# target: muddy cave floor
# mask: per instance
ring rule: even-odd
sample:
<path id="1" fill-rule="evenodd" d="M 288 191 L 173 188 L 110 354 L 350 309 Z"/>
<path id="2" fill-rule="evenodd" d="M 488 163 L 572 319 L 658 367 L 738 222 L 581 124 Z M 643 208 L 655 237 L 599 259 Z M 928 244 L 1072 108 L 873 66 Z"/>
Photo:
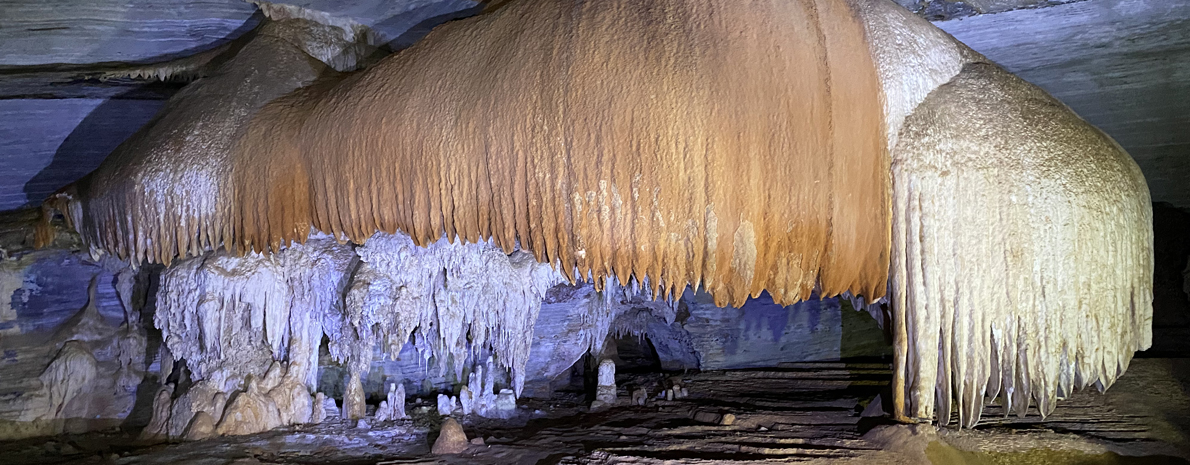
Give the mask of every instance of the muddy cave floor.
<path id="1" fill-rule="evenodd" d="M 1093 389 L 1081 391 L 1060 403 L 1055 412 L 1043 421 L 1032 408 L 1027 418 L 1004 417 L 999 406 L 989 405 L 979 426 L 973 430 L 923 425 L 897 425 L 883 419 L 860 416 L 866 404 L 887 385 L 890 375 L 886 364 L 865 362 L 795 363 L 764 369 L 678 373 L 624 373 L 618 376 L 621 405 L 590 413 L 580 393 L 562 391 L 549 400 L 521 400 L 517 418 L 504 421 L 469 417 L 462 422 L 468 437 L 485 440 L 459 455 L 433 456 L 429 451 L 441 419 L 427 401 L 409 404 L 410 420 L 376 423 L 360 429 L 356 423 L 330 419 L 324 424 L 289 427 L 255 435 L 182 443 L 146 445 L 135 442 L 135 430 L 80 434 L 0 443 L 0 464 L 116 463 L 121 464 L 396 464 L 439 463 L 453 464 L 768 463 L 922 463 L 1005 464 L 1013 463 L 1130 464 L 1190 464 L 1190 359 L 1142 359 L 1135 359 L 1127 373 L 1104 395 Z M 681 376 L 691 396 L 671 401 L 652 397 L 647 406 L 628 406 L 628 385 L 660 385 L 671 376 Z M 735 414 L 735 422 L 729 426 L 693 420 L 698 412 Z"/>

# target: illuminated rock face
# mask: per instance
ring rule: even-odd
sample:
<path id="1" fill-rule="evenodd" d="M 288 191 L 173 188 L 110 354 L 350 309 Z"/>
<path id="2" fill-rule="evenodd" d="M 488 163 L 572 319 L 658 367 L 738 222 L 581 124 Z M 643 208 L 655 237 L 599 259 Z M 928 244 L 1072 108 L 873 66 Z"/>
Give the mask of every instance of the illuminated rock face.
<path id="1" fill-rule="evenodd" d="M 168 105 L 161 118 L 123 146 L 94 173 L 51 199 L 91 246 L 139 262 L 167 263 L 155 323 L 173 359 L 185 359 L 197 383 L 173 398 L 163 435 L 182 438 L 199 411 L 210 415 L 216 433 L 247 433 L 312 416 L 318 341 L 325 333 L 332 359 L 345 365 L 350 381 L 344 417 L 362 416 L 360 392 L 375 357 L 398 357 L 406 348 L 455 382 L 489 356 L 501 367 L 501 382 L 518 394 L 529 376 L 533 328 L 551 287 L 567 279 L 592 280 L 599 295 L 578 296 L 592 311 L 579 318 L 579 349 L 592 349 L 613 329 L 621 294 L 670 298 L 702 285 L 718 305 L 739 306 L 766 290 L 778 304 L 849 292 L 871 299 L 889 294 L 895 350 L 894 407 L 899 416 L 947 421 L 953 403 L 966 427 L 977 422 L 985 397 L 1003 393 L 1019 411 L 1036 402 L 1044 414 L 1072 388 L 1111 385 L 1134 353 L 1150 345 L 1151 223 L 1147 188 L 1135 165 L 1118 146 L 1043 93 L 1004 72 L 932 26 L 885 0 L 805 0 L 750 3 L 664 0 L 593 5 L 554 0 L 511 2 L 484 15 L 442 27 L 417 45 L 345 79 L 321 63 L 328 27 L 297 21 L 271 23 L 215 76 L 195 83 Z M 83 353 L 71 349 L 57 366 L 89 364 Z M 672 324 L 676 306 L 660 303 L 650 310 Z M 63 378 L 58 397 L 69 398 L 75 378 Z"/>
<path id="2" fill-rule="evenodd" d="M 1135 162 L 1113 141 L 1038 88 L 1016 78 L 928 24 L 907 18 L 907 13 L 883 2 L 858 0 L 885 86 L 894 189 L 890 294 L 897 366 L 893 383 L 897 414 L 947 423 L 954 404 L 964 427 L 978 422 L 985 398 L 1000 395 L 1022 415 L 1032 402 L 1045 415 L 1074 388 L 1111 386 L 1135 353 L 1151 346 L 1153 249 L 1152 211 L 1147 186 Z M 905 53 L 893 44 L 912 40 L 911 53 Z"/>
<path id="3" fill-rule="evenodd" d="M 120 425 L 133 411 L 138 388 L 146 374 L 146 336 L 138 310 L 133 310 L 134 276 L 114 261 L 104 261 L 105 266 L 91 262 L 78 254 L 60 250 L 47 250 L 23 254 L 0 262 L 0 350 L 4 361 L 0 368 L 0 438 L 15 438 L 90 430 Z M 8 243 L 5 250 L 15 250 Z"/>

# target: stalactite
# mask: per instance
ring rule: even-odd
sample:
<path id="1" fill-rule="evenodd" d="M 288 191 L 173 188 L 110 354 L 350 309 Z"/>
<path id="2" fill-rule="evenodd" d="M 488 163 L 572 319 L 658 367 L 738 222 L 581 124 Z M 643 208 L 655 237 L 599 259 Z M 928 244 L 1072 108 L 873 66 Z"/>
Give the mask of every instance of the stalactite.
<path id="1" fill-rule="evenodd" d="M 376 231 L 407 233 L 420 246 L 445 237 L 473 243 L 490 240 L 509 254 L 518 247 L 602 287 L 607 277 L 650 283 L 652 293 L 674 296 L 687 286 L 705 286 L 721 304 L 739 304 L 767 289 L 781 304 L 806 299 L 817 285 L 825 296 L 847 291 L 875 297 L 883 294 L 888 258 L 887 157 L 876 69 L 864 48 L 862 27 L 844 0 L 729 2 L 677 0 L 591 4 L 551 0 L 511 2 L 480 16 L 443 25 L 417 44 L 342 82 L 319 84 L 276 100 L 256 114 L 248 129 L 222 132 L 204 154 L 166 130 L 201 118 L 181 110 L 155 125 L 56 200 L 90 244 L 135 260 L 166 261 L 222 245 L 233 249 L 278 250 L 282 244 L 304 240 L 311 227 L 361 244 Z M 294 87 L 269 81 L 267 92 L 205 112 L 237 111 L 228 120 L 242 121 L 261 99 Z M 259 57 L 270 71 L 298 66 L 295 58 Z M 228 94 L 228 85 L 200 87 Z"/>
<path id="2" fill-rule="evenodd" d="M 180 439 L 197 412 L 207 412 L 219 425 L 215 432 L 238 434 L 256 427 L 250 421 L 272 421 L 273 416 L 258 412 L 238 413 L 243 418 L 224 426 L 223 409 L 230 394 L 241 392 L 251 380 L 263 377 L 257 394 L 248 393 L 241 402 L 243 409 L 279 409 L 279 423 L 266 423 L 269 427 L 310 421 L 312 406 L 311 393 L 317 386 L 318 350 L 323 334 L 322 321 L 342 314 L 341 300 L 349 273 L 358 259 L 350 248 L 327 237 L 316 237 L 271 255 L 249 254 L 238 258 L 222 251 L 178 262 L 162 274 L 154 321 L 172 358 L 185 361 L 197 383 L 186 392 L 175 395 L 165 436 Z"/>
<path id="3" fill-rule="evenodd" d="M 1043 416 L 1052 412 L 1056 400 L 1091 384 L 1104 390 L 1123 372 L 1135 352 L 1151 345 L 1152 219 L 1147 187 L 1135 163 L 1116 143 L 1040 90 L 991 64 L 968 64 L 955 79 L 939 88 L 907 119 L 894 155 L 892 306 L 898 309 L 898 379 L 906 391 L 903 408 L 908 416 L 947 423 L 955 409 L 961 425 L 971 427 L 979 420 L 985 398 L 1002 397 L 1007 410 L 1022 414 L 1034 403 Z"/>
<path id="4" fill-rule="evenodd" d="M 461 380 L 464 369 L 474 364 L 485 351 L 494 352 L 500 364 L 509 369 L 517 392 L 521 389 L 535 322 L 546 290 L 565 279 L 550 266 L 536 262 L 531 255 L 518 251 L 509 255 L 489 242 L 473 243 L 451 242 L 444 239 L 419 248 L 407 234 L 380 234 L 374 236 L 358 249 L 361 263 L 346 297 L 346 308 L 341 323 L 328 328 L 333 356 L 350 364 L 352 370 L 365 371 L 370 363 L 373 345 L 379 343 L 394 360 L 415 331 L 429 341 L 433 356 L 439 360 L 439 366 L 453 368 L 456 379 Z"/>
<path id="5" fill-rule="evenodd" d="M 881 329 L 885 329 L 886 325 L 891 319 L 887 307 L 888 303 L 887 298 L 882 298 L 869 301 L 862 296 L 855 296 L 845 292 L 841 297 L 847 300 L 851 305 L 854 310 L 868 313 L 877 323 Z"/>
<path id="6" fill-rule="evenodd" d="M 289 360 L 291 370 L 312 390 L 316 385 L 317 352 L 323 332 L 322 322 L 329 315 L 340 315 L 340 296 L 356 258 L 350 249 L 329 238 L 317 238 L 272 255 L 251 254 L 241 257 L 218 253 L 177 263 L 163 274 L 154 323 L 162 332 L 162 337 L 174 359 L 185 359 L 195 379 L 212 379 L 228 391 L 247 376 L 264 374 L 274 360 Z"/>

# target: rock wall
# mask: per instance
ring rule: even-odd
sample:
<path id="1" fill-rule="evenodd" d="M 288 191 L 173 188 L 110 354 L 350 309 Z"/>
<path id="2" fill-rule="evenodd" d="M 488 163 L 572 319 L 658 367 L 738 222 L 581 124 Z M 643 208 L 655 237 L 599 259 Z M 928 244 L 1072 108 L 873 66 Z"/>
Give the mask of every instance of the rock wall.
<path id="1" fill-rule="evenodd" d="M 97 0 L 80 3 L 74 0 L 29 1 L 25 0 L 0 0 L 0 96 L 0 172 L 7 173 L 0 181 L 0 211 L 39 203 L 51 193 L 91 171 L 123 141 L 151 120 L 182 84 L 206 73 L 206 65 L 239 38 L 246 36 L 264 21 L 261 6 L 276 19 L 303 17 L 345 27 L 390 50 L 407 47 L 436 25 L 460 15 L 474 14 L 477 3 L 469 0 L 422 0 L 343 2 L 301 0 L 290 2 L 248 2 L 241 0 L 210 0 L 179 2 Z M 171 77 L 159 73 L 162 68 L 174 71 Z M 156 82 L 165 77 L 171 82 Z"/>
<path id="2" fill-rule="evenodd" d="M 138 396 L 145 389 L 146 370 L 152 362 L 147 337 L 139 312 L 132 306 L 136 278 L 130 271 L 113 261 L 94 261 L 80 253 L 67 250 L 45 250 L 9 257 L 0 262 L 0 438 L 16 438 L 104 428 L 137 421 Z"/>
<path id="3" fill-rule="evenodd" d="M 63 64 L 87 64 L 107 62 L 151 62 L 190 55 L 221 45 L 254 27 L 259 19 L 254 17 L 255 7 L 239 0 L 206 0 L 182 2 L 161 2 L 150 0 L 98 0 L 83 2 L 68 0 L 27 1 L 5 0 L 0 3 L 0 39 L 5 45 L 0 52 L 0 66 L 25 66 Z"/>

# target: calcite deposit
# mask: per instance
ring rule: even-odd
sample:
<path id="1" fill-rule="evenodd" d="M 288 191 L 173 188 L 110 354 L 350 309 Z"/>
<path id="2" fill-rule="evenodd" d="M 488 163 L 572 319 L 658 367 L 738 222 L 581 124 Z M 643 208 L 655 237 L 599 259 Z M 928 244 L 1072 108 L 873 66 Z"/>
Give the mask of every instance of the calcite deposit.
<path id="1" fill-rule="evenodd" d="M 0 274 L 0 343 L 14 348 L 19 381 L 0 380 L 13 397 L 3 402 L 1 438 L 93 428 L 128 419 L 139 396 L 145 442 L 196 440 L 334 420 L 362 429 L 406 427 L 407 416 L 447 416 L 435 453 L 458 453 L 469 444 L 454 417 L 525 420 L 524 400 L 581 384 L 593 409 L 613 406 L 633 355 L 668 370 L 773 367 L 785 362 L 886 355 L 892 366 L 889 402 L 895 420 L 948 423 L 954 410 L 962 426 L 975 427 L 990 399 L 1023 416 L 1033 404 L 1043 416 L 1077 389 L 1109 387 L 1152 340 L 1153 227 L 1148 187 L 1136 164 L 1114 141 L 1041 91 L 888 0 L 646 1 L 513 0 L 491 3 L 484 14 L 443 25 L 407 50 L 384 56 L 389 38 L 361 22 L 300 5 L 259 4 L 271 19 L 209 61 L 144 64 L 112 71 L 105 78 L 195 76 L 193 80 L 92 173 L 54 193 L 43 206 L 36 240 L 48 249 L 7 259 Z M 51 260 L 89 269 L 64 281 L 89 283 L 86 300 L 60 316 L 36 318 L 17 310 L 38 292 L 36 267 Z M 683 401 L 691 393 L 681 380 L 632 394 L 632 405 Z M 735 414 L 707 411 L 690 416 L 702 424 L 732 426 Z M 61 219 L 79 236 L 68 248 L 59 242 Z M 406 412 L 406 394 L 428 403 Z"/>

